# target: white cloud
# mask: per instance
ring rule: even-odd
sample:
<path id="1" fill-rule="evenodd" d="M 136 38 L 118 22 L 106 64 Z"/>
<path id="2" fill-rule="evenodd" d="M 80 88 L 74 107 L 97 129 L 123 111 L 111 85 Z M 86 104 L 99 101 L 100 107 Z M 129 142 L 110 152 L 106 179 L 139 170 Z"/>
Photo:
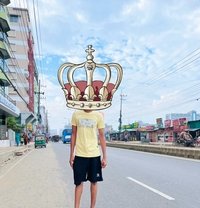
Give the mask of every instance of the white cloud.
<path id="1" fill-rule="evenodd" d="M 45 86 L 47 87 L 40 89 L 44 91 L 46 99 L 41 99 L 41 105 L 42 105 L 46 106 L 48 113 L 49 125 L 51 129 L 57 129 L 59 132 L 59 130 L 64 128 L 64 126 L 68 124 L 71 120 L 71 118 L 72 110 L 68 109 L 66 106 L 66 104 L 65 97 L 60 85 L 56 84 L 53 83 L 52 78 L 50 75 L 42 75 L 43 79 L 42 78 L 42 83 L 45 83 Z"/>
<path id="2" fill-rule="evenodd" d="M 79 13 L 75 13 L 75 16 L 79 22 L 83 23 L 87 23 L 88 22 L 86 16 L 83 14 Z"/>
<path id="3" fill-rule="evenodd" d="M 149 10 L 150 5 L 151 7 L 150 1 L 146 0 L 140 0 L 136 1 L 131 1 L 127 4 L 128 3 L 124 4 L 122 11 L 122 15 L 129 16 L 134 15 L 135 17 L 135 14 L 139 12 L 144 11 L 145 14 L 147 10 Z"/>
<path id="4" fill-rule="evenodd" d="M 168 1 L 152 0 L 108 1 L 104 0 L 96 2 L 91 0 L 87 1 L 68 1 L 60 0 L 58 4 L 56 0 L 50 1 L 41 0 L 38 9 L 40 16 L 40 21 L 43 51 L 45 63 L 45 68 L 48 68 L 48 74 L 45 78 L 48 87 L 47 98 L 47 106 L 50 114 L 56 114 L 56 123 L 52 118 L 51 125 L 58 127 L 62 125 L 64 115 L 70 114 L 65 105 L 64 95 L 58 84 L 56 76 L 58 65 L 64 62 L 69 62 L 80 63 L 86 60 L 86 55 L 85 50 L 88 44 L 92 44 L 96 50 L 94 54 L 96 63 L 116 62 L 121 64 L 124 70 L 124 74 L 122 83 L 118 91 L 114 96 L 112 106 L 104 111 L 107 123 L 113 124 L 116 129 L 118 125 L 121 89 L 127 97 L 123 104 L 123 122 L 133 122 L 137 120 L 153 122 L 156 117 L 164 117 L 166 113 L 175 112 L 187 112 L 193 109 L 199 111 L 199 103 L 194 100 L 200 96 L 199 88 L 195 87 L 194 84 L 199 82 L 200 77 L 198 72 L 199 64 L 198 54 L 195 56 L 197 60 L 188 55 L 199 47 L 200 37 L 200 2 L 184 0 L 178 2 L 173 0 Z M 59 57 L 61 62 L 54 61 L 54 56 Z M 172 65 L 184 59 L 181 65 Z M 185 66 L 189 61 L 193 61 L 192 65 Z M 32 6 L 30 12 L 33 17 Z M 188 60 L 183 58 L 188 56 Z"/>

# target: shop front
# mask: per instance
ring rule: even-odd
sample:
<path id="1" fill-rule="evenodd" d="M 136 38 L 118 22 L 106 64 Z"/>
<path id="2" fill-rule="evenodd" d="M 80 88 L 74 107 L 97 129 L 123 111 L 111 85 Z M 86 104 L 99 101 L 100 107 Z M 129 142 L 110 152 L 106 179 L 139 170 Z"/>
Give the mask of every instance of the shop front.
<path id="1" fill-rule="evenodd" d="M 12 142 L 11 143 L 12 138 L 9 138 L 9 134 L 6 123 L 6 119 L 9 115 L 10 116 L 18 117 L 20 113 L 19 109 L 15 106 L 11 100 L 9 100 L 9 97 L 4 95 L 0 94 L 0 147 L 10 146 Z"/>
<path id="2" fill-rule="evenodd" d="M 188 121 L 188 127 L 187 132 L 188 130 L 190 134 L 191 134 L 193 138 L 198 138 L 200 135 L 200 120 L 195 120 L 197 121 Z"/>

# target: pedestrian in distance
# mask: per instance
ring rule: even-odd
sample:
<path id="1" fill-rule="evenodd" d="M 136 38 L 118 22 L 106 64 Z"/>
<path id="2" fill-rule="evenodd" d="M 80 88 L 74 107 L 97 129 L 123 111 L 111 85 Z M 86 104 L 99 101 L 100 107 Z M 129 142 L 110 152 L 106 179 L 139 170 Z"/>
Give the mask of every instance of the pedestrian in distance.
<path id="1" fill-rule="evenodd" d="M 23 135 L 24 143 L 24 145 L 27 145 L 28 141 L 28 136 L 25 132 Z"/>
<path id="2" fill-rule="evenodd" d="M 105 124 L 104 123 L 103 116 L 100 112 L 96 111 L 86 110 L 78 110 L 73 113 L 71 122 L 72 126 L 72 133 L 70 147 L 70 158 L 69 163 L 73 170 L 75 188 L 74 199 L 74 208 L 80 208 L 81 198 L 83 190 L 83 182 L 90 180 L 90 191 L 91 197 L 90 208 L 94 208 L 96 203 L 97 193 L 97 182 L 103 181 L 102 172 L 102 168 L 105 168 L 107 164 L 106 151 L 106 143 L 104 133 Z M 99 142 L 101 147 L 101 152 L 99 146 Z"/>
<path id="3" fill-rule="evenodd" d="M 15 134 L 15 138 L 16 144 L 18 147 L 20 143 L 20 132 L 16 132 Z"/>
<path id="4" fill-rule="evenodd" d="M 21 133 L 20 136 L 20 142 L 22 146 L 24 142 L 24 136 L 23 135 L 25 134 Z"/>

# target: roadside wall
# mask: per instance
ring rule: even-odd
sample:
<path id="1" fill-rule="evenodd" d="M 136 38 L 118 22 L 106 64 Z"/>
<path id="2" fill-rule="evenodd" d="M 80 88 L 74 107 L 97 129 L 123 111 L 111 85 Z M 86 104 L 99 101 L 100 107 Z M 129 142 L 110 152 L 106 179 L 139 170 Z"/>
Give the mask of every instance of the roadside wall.
<path id="1" fill-rule="evenodd" d="M 133 150 L 147 152 L 155 153 L 181 157 L 197 159 L 200 159 L 200 148 L 179 147 L 171 146 L 158 145 L 142 144 L 129 144 L 128 142 L 124 143 L 115 143 L 109 142 L 108 141 L 107 146 L 112 147 L 128 149 Z"/>

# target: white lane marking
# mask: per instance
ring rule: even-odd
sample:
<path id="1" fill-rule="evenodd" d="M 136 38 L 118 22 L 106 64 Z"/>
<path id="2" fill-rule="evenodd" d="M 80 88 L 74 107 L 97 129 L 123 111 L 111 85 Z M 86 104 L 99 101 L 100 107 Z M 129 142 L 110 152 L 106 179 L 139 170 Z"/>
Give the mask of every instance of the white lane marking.
<path id="1" fill-rule="evenodd" d="M 133 177 L 128 177 L 126 178 L 146 188 L 157 194 L 158 194 L 163 197 L 169 200 L 175 200 L 175 198 L 171 197 L 170 196 L 163 193 L 151 187 L 150 187 L 147 185 L 137 180 L 132 178 Z"/>
<path id="2" fill-rule="evenodd" d="M 3 178 L 14 168 L 25 158 L 33 151 L 34 151 L 34 149 L 32 150 L 24 156 L 19 160 L 4 173 L 5 174 L 0 175 L 0 180 Z"/>

